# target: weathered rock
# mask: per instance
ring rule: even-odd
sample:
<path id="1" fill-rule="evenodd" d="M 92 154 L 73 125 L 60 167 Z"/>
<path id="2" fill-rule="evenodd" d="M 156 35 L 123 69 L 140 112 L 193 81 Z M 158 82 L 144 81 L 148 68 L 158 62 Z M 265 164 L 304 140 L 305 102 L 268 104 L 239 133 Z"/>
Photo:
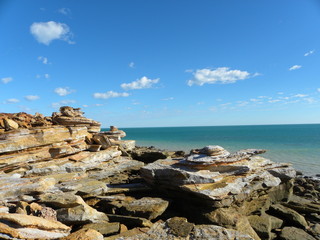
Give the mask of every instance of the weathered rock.
<path id="1" fill-rule="evenodd" d="M 101 221 L 101 222 L 87 224 L 82 227 L 84 229 L 93 229 L 97 231 L 103 235 L 104 236 L 110 235 L 111 234 L 115 234 L 119 233 L 120 229 L 120 223 L 114 222 L 110 223 L 105 221 Z"/>
<path id="2" fill-rule="evenodd" d="M 0 213 L 0 232 L 5 234 L 11 237 L 15 237 L 25 239 L 55 239 L 64 237 L 68 235 L 71 229 L 67 226 L 57 221 L 52 221 L 38 217 L 25 215 L 26 214 L 16 214 Z"/>
<path id="3" fill-rule="evenodd" d="M 170 219 L 165 222 L 159 221 L 154 224 L 149 230 L 143 229 L 137 229 L 132 233 L 126 234 L 126 232 L 117 236 L 113 237 L 105 238 L 107 240 L 119 239 L 128 240 L 141 240 L 160 239 L 177 240 L 175 239 L 203 240 L 207 239 L 218 240 L 230 240 L 234 239 L 241 240 L 253 240 L 250 236 L 243 234 L 231 229 L 227 229 L 219 226 L 213 225 L 194 225 L 187 222 L 187 221 L 180 218 L 175 218 L 174 220 Z"/>
<path id="4" fill-rule="evenodd" d="M 190 234 L 194 227 L 194 224 L 188 222 L 186 218 L 176 217 L 172 218 L 167 220 L 167 224 L 170 229 L 170 232 L 174 235 L 178 237 L 186 237 Z"/>
<path id="5" fill-rule="evenodd" d="M 10 130 L 14 129 L 18 129 L 19 127 L 18 123 L 13 120 L 9 119 L 5 119 L 7 118 L 3 119 L 4 121 L 5 130 L 9 131 Z"/>
<path id="6" fill-rule="evenodd" d="M 320 203 L 316 203 L 304 198 L 293 195 L 290 199 L 288 203 L 283 203 L 283 205 L 290 208 L 302 213 L 320 213 Z"/>
<path id="7" fill-rule="evenodd" d="M 252 227 L 262 240 L 263 239 L 273 239 L 273 233 L 271 233 L 271 230 L 278 228 L 279 228 L 282 226 L 283 222 L 281 219 L 265 214 L 264 214 L 260 216 L 256 215 L 249 216 L 248 219 Z"/>
<path id="8" fill-rule="evenodd" d="M 82 205 L 81 205 L 71 208 L 62 208 L 57 210 L 57 219 L 63 223 L 68 224 L 83 224 L 96 222 L 106 220 L 104 221 L 108 221 L 108 219 L 107 215 L 101 212 L 99 212 L 93 208 L 86 204 Z"/>
<path id="9" fill-rule="evenodd" d="M 173 160 L 167 159 L 163 160 L 159 160 L 146 166 L 141 169 L 141 176 L 150 184 L 161 190 L 161 189 L 178 191 L 182 194 L 191 194 L 195 197 L 203 199 L 210 205 L 220 207 L 223 200 L 230 205 L 234 201 L 242 201 L 250 196 L 262 191 L 268 191 L 273 188 L 280 186 L 282 182 L 281 178 L 276 177 L 269 172 L 273 169 L 291 169 L 286 172 L 294 174 L 294 169 L 287 165 L 274 163 L 267 159 L 260 157 L 247 157 L 250 155 L 255 154 L 255 150 L 242 152 L 234 155 L 242 159 L 234 162 L 211 164 L 190 164 L 190 161 L 184 160 Z M 219 200 L 220 206 L 216 205 Z M 245 160 L 241 157 L 246 157 Z"/>
<path id="10" fill-rule="evenodd" d="M 71 193 L 63 193 L 59 192 L 57 193 L 48 193 L 40 195 L 39 198 L 40 202 L 52 207 L 59 208 L 70 208 L 75 207 L 81 205 L 86 205 L 86 204 L 81 197 Z"/>
<path id="11" fill-rule="evenodd" d="M 112 214 L 107 214 L 108 217 L 111 222 L 119 222 L 125 225 L 130 228 L 139 227 L 151 227 L 152 225 L 152 223 L 148 220 L 144 218 L 135 217 L 129 216 L 118 215 Z"/>
<path id="12" fill-rule="evenodd" d="M 260 239 L 260 238 L 251 226 L 246 216 L 244 216 L 238 213 L 237 210 L 230 208 L 219 208 L 207 214 L 205 214 L 205 215 L 210 222 L 227 228 L 231 228 L 236 230 L 244 234 L 246 234 L 250 236 L 255 240 Z"/>
<path id="13" fill-rule="evenodd" d="M 317 240 L 309 234 L 307 233 L 301 229 L 294 227 L 284 227 L 281 232 L 280 239 L 283 240 Z"/>
<path id="14" fill-rule="evenodd" d="M 275 214 L 280 217 L 284 220 L 296 226 L 305 228 L 309 226 L 308 225 L 304 217 L 297 212 L 280 204 L 274 204 L 276 205 L 271 205 L 270 209 L 270 213 Z"/>
<path id="15" fill-rule="evenodd" d="M 22 195 L 26 195 L 31 194 L 29 195 L 39 194 L 43 193 L 53 188 L 56 182 L 55 179 L 51 178 L 20 178 L 16 176 L 7 177 L 5 176 L 1 176 L 0 174 L 0 199 L 3 200 L 14 200 L 19 201 L 24 196 Z"/>
<path id="16" fill-rule="evenodd" d="M 97 231 L 93 229 L 89 229 L 85 228 L 86 229 L 81 229 L 77 231 L 62 239 L 63 240 L 102 240 L 104 239 L 102 234 Z"/>
<path id="17" fill-rule="evenodd" d="M 156 218 L 162 214 L 167 208 L 169 204 L 168 201 L 158 198 L 145 197 L 140 199 L 131 201 L 129 202 L 125 202 L 122 206 L 122 210 L 119 211 L 123 212 L 123 213 L 139 217 L 142 217 L 151 220 Z"/>

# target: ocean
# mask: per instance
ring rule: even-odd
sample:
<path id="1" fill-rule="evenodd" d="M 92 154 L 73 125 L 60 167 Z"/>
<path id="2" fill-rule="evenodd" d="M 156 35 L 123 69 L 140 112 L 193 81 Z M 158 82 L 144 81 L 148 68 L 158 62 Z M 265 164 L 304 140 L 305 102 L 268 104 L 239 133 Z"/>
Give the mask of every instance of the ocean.
<path id="1" fill-rule="evenodd" d="M 277 162 L 285 162 L 292 163 L 295 169 L 302 171 L 306 175 L 311 175 L 320 174 L 320 124 L 298 124 L 296 125 L 271 125 L 237 126 L 212 126 L 190 127 L 158 127 L 136 128 L 121 128 L 128 134 L 123 140 L 131 139 L 136 141 L 136 145 L 141 146 L 154 146 L 161 149 L 174 150 L 183 150 L 187 152 L 195 148 L 201 148 L 208 145 L 219 145 L 232 152 L 242 149 L 251 148 L 257 148 L 266 149 L 267 151 L 263 156 Z"/>

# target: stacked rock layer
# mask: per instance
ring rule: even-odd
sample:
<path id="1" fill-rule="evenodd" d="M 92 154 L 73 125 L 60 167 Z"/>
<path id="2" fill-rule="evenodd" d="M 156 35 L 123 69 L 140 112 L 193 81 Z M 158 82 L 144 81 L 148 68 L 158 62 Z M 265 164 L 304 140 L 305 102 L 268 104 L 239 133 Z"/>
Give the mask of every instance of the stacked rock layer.
<path id="1" fill-rule="evenodd" d="M 303 198 L 292 194 L 295 171 L 290 165 L 275 163 L 257 155 L 265 152 L 264 150 L 250 149 L 231 153 L 219 146 L 208 146 L 202 149 L 193 150 L 186 157 L 183 151 L 173 152 L 161 151 L 153 147 L 147 148 L 135 147 L 135 140 L 121 140 L 127 134 L 113 126 L 107 131 L 100 132 L 100 123 L 84 117 L 80 109 L 65 106 L 60 108 L 60 112 L 54 113 L 49 118 L 39 114 L 32 115 L 24 113 L 10 114 L 0 113 L 0 239 L 177 239 L 320 239 L 320 210 L 316 195 L 310 192 L 314 199 Z M 298 179 L 294 189 L 301 192 L 302 188 L 297 185 Z M 303 189 L 308 188 L 310 184 L 308 179 L 308 184 L 303 185 Z M 318 189 L 318 184 L 314 183 L 313 190 Z"/>

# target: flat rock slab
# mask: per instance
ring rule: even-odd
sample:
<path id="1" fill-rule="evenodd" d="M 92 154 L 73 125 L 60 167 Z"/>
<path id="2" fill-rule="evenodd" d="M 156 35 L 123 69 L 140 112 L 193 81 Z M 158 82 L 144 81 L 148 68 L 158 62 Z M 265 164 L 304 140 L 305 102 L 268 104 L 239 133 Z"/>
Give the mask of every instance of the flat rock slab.
<path id="1" fill-rule="evenodd" d="M 71 228 L 57 221 L 48 220 L 43 218 L 22 214 L 0 213 L 0 231 L 1 233 L 14 238 L 29 239 L 55 239 L 64 237 L 69 235 Z"/>

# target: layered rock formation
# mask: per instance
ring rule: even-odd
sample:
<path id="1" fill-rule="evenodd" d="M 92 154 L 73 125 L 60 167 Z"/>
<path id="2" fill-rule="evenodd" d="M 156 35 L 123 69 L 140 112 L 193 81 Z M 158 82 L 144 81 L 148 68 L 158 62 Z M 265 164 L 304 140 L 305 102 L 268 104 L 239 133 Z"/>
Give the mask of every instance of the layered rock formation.
<path id="1" fill-rule="evenodd" d="M 134 140 L 121 140 L 126 134 L 112 125 L 109 131 L 100 132 L 100 123 L 84 117 L 80 109 L 69 107 L 62 107 L 58 113 L 53 113 L 51 117 L 45 117 L 40 114 L 32 115 L 24 113 L 12 114 L 0 114 L 0 239 L 175 239 L 320 239 L 320 208 L 318 195 L 319 183 L 303 177 L 296 178 L 294 186 L 295 171 L 290 165 L 275 163 L 257 155 L 266 151 L 253 149 L 230 153 L 218 145 L 194 150 L 186 157 L 182 151 L 172 152 L 159 150 L 152 147 L 147 148 L 135 147 Z"/>

